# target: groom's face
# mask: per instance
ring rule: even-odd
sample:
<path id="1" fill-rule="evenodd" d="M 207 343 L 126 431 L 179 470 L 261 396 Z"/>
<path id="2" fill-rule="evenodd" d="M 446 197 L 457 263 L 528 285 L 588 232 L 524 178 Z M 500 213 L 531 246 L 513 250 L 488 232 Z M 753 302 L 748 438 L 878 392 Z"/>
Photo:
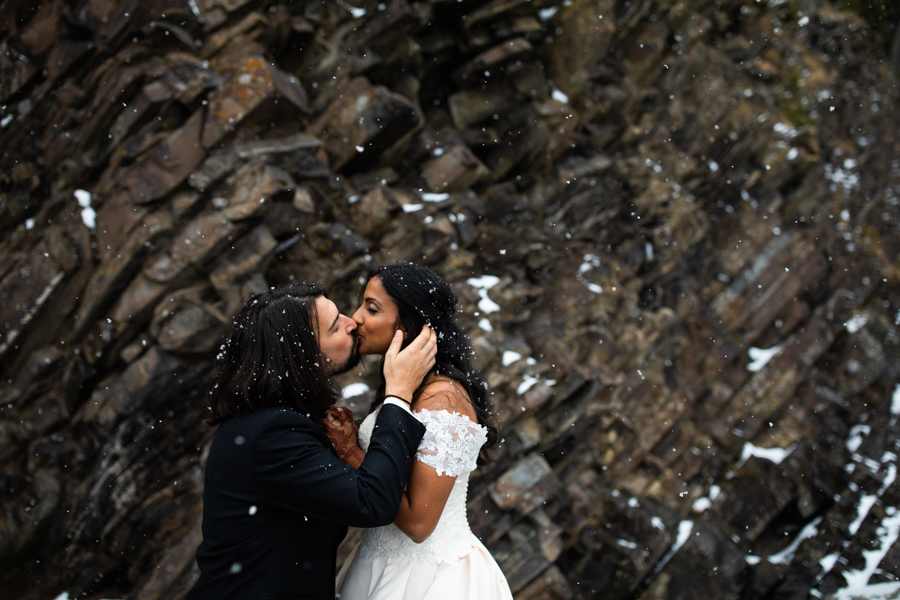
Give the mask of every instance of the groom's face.
<path id="1" fill-rule="evenodd" d="M 324 297 L 319 297 L 316 301 L 316 335 L 319 346 L 319 350 L 326 360 L 325 370 L 327 375 L 331 376 L 346 372 L 358 364 L 360 356 L 357 347 L 356 324 L 350 318 L 340 314 L 334 302 Z"/>

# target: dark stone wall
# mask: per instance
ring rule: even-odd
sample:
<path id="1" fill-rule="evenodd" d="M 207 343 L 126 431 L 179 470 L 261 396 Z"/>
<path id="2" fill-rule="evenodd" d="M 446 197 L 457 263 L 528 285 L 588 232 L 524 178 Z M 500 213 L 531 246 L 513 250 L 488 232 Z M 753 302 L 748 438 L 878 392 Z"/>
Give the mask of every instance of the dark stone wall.
<path id="1" fill-rule="evenodd" d="M 218 344 L 232 317 L 253 293 L 289 281 L 320 280 L 343 311 L 354 311 L 360 277 L 374 264 L 409 259 L 434 267 L 452 283 L 504 432 L 495 462 L 478 470 L 470 485 L 469 519 L 505 572 L 518 599 L 817 598 L 900 578 L 897 469 L 900 259 L 896 73 L 867 22 L 822 0 L 519 0 L 344 3 L 230 0 L 8 0 L 0 6 L 0 554 L 3 598 L 178 598 L 195 578 L 204 455 L 213 432 L 200 421 Z M 378 363 L 342 380 L 373 382 Z M 361 416 L 369 395 L 347 398 Z"/>

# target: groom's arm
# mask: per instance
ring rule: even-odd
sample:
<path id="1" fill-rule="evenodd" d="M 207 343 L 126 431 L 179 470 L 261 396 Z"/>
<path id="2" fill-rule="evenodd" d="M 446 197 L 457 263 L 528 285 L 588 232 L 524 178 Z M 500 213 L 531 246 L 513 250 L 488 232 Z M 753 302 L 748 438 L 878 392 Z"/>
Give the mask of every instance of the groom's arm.
<path id="1" fill-rule="evenodd" d="M 261 493 L 271 505 L 302 515 L 359 527 L 372 527 L 389 524 L 396 517 L 402 493 L 406 486 L 418 445 L 426 429 L 413 415 L 396 406 L 386 405 L 380 411 L 364 462 L 357 471 L 341 462 L 332 451 L 324 435 L 310 419 L 292 411 L 277 411 L 267 417 L 254 441 L 253 454 L 254 476 Z"/>

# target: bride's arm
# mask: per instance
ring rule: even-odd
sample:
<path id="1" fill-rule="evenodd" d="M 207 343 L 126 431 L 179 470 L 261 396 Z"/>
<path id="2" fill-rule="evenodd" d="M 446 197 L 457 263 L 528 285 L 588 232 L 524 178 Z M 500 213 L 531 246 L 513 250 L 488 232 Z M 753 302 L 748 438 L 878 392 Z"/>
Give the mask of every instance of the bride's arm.
<path id="1" fill-rule="evenodd" d="M 439 476 L 435 469 L 420 460 L 416 460 L 410 473 L 407 489 L 402 498 L 399 512 L 394 524 L 416 543 L 422 543 L 432 534 L 439 520 L 457 477 L 444 474 Z M 477 417 L 467 396 L 459 385 L 449 380 L 441 379 L 429 384 L 415 403 L 414 410 L 445 410 L 462 414 L 477 424 Z"/>
<path id="2" fill-rule="evenodd" d="M 394 524 L 416 543 L 422 543 L 432 534 L 439 520 L 456 479 L 445 475 L 439 476 L 433 468 L 420 462 L 416 461 L 411 471 L 407 489 L 402 498 L 400 508 Z"/>

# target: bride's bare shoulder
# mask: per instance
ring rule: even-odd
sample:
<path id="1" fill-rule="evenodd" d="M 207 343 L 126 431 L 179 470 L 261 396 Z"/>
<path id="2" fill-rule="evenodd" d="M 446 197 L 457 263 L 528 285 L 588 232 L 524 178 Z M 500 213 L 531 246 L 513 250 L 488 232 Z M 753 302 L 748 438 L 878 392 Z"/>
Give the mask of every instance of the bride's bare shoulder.
<path id="1" fill-rule="evenodd" d="M 445 410 L 452 413 L 457 413 L 465 416 L 472 420 L 477 422 L 477 417 L 468 394 L 463 386 L 456 381 L 448 377 L 439 375 L 431 375 L 417 393 L 413 403 L 413 409 L 417 411 L 422 410 L 430 410 L 434 411 Z"/>

